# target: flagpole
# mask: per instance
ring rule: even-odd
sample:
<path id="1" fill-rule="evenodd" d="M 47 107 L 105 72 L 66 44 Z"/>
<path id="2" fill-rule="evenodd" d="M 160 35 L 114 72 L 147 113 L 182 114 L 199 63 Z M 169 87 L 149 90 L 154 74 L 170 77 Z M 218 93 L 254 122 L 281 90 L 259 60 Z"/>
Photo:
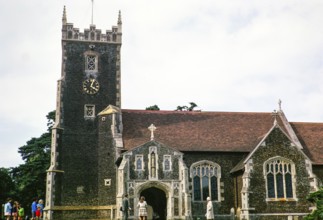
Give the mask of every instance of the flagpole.
<path id="1" fill-rule="evenodd" d="M 93 26 L 93 0 L 92 1 L 92 10 L 91 23 Z"/>

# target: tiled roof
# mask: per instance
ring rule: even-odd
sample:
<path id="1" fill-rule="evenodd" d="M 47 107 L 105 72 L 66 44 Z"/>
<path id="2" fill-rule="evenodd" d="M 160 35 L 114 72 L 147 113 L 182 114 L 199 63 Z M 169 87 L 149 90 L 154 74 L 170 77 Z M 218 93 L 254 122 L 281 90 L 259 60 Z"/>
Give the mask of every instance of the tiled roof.
<path id="1" fill-rule="evenodd" d="M 261 139 L 270 129 L 273 126 L 274 120 L 273 114 L 269 112 L 200 112 L 178 111 L 160 111 L 138 110 L 122 110 L 123 132 L 124 147 L 128 150 L 150 141 L 151 132 L 147 128 L 153 123 L 158 129 L 154 132 L 155 140 L 163 143 L 180 151 L 206 151 L 229 152 L 251 152 Z M 321 149 L 313 147 L 323 143 L 323 123 L 318 123 L 311 126 L 307 123 L 292 123 L 293 128 L 297 130 L 296 134 L 300 137 L 302 144 L 305 143 L 306 149 L 310 152 Z M 314 162 L 323 164 L 323 159 L 322 155 L 310 157 Z M 278 123 L 284 129 L 282 122 L 278 119 Z M 319 140 L 314 140 L 317 136 L 321 136 Z"/>
<path id="2" fill-rule="evenodd" d="M 309 123 L 297 122 L 293 122 L 291 123 L 290 123 L 292 127 L 299 139 L 301 143 L 304 148 L 304 151 L 315 164 L 322 164 L 323 166 L 323 123 Z"/>
<path id="3" fill-rule="evenodd" d="M 150 132 L 148 128 L 150 124 L 154 124 L 158 128 L 154 133 L 156 140 L 173 147 L 181 151 L 230 151 L 249 152 L 257 143 L 258 138 L 266 134 L 273 125 L 273 117 L 271 113 L 246 113 L 214 112 L 162 111 L 132 110 L 122 110 L 123 124 L 123 135 L 125 147 L 129 149 L 142 144 L 150 140 Z"/>

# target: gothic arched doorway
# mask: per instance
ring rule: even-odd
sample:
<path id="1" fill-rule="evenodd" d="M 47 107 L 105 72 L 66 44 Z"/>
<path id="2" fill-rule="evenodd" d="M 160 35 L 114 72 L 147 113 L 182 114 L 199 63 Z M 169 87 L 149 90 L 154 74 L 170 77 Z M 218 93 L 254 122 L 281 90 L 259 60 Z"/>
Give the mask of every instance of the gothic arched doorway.
<path id="1" fill-rule="evenodd" d="M 148 205 L 152 206 L 154 214 L 153 216 L 154 218 L 152 219 L 161 220 L 166 220 L 167 212 L 166 214 L 167 201 L 165 192 L 155 187 L 151 187 L 144 190 L 140 193 L 140 196 L 144 196 Z"/>

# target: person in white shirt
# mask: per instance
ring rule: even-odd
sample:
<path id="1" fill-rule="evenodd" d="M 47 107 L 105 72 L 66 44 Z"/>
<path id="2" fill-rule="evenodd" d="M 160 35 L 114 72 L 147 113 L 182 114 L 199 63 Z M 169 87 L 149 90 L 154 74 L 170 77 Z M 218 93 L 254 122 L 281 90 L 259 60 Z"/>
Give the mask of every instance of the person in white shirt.
<path id="1" fill-rule="evenodd" d="M 207 197 L 207 206 L 206 213 L 205 215 L 207 220 L 213 220 L 214 218 L 213 204 L 210 197 Z"/>
<path id="2" fill-rule="evenodd" d="M 6 218 L 6 220 L 10 220 L 11 216 L 12 207 L 11 202 L 12 201 L 9 197 L 7 200 L 7 202 L 4 206 L 4 215 Z"/>
<path id="3" fill-rule="evenodd" d="M 139 212 L 138 212 L 140 219 L 141 220 L 147 220 L 147 204 L 145 200 L 145 198 L 146 197 L 142 196 L 140 198 L 139 204 L 138 202 L 137 208 L 139 208 Z"/>

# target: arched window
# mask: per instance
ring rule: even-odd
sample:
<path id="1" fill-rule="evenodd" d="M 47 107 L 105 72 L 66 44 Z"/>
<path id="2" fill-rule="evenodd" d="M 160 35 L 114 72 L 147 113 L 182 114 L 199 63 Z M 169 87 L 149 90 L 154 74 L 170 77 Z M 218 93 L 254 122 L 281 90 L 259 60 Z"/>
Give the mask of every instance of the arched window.
<path id="1" fill-rule="evenodd" d="M 293 199 L 295 198 L 294 190 L 295 166 L 293 162 L 285 158 L 280 157 L 276 157 L 268 160 L 264 163 L 264 177 L 266 181 L 267 197 L 270 200 Z"/>
<path id="2" fill-rule="evenodd" d="M 207 197 L 210 196 L 213 201 L 219 201 L 220 199 L 220 187 L 221 169 L 219 165 L 213 162 L 209 161 L 203 161 L 195 163 L 191 166 L 191 175 L 193 182 L 193 197 L 194 201 L 206 201 Z"/>

